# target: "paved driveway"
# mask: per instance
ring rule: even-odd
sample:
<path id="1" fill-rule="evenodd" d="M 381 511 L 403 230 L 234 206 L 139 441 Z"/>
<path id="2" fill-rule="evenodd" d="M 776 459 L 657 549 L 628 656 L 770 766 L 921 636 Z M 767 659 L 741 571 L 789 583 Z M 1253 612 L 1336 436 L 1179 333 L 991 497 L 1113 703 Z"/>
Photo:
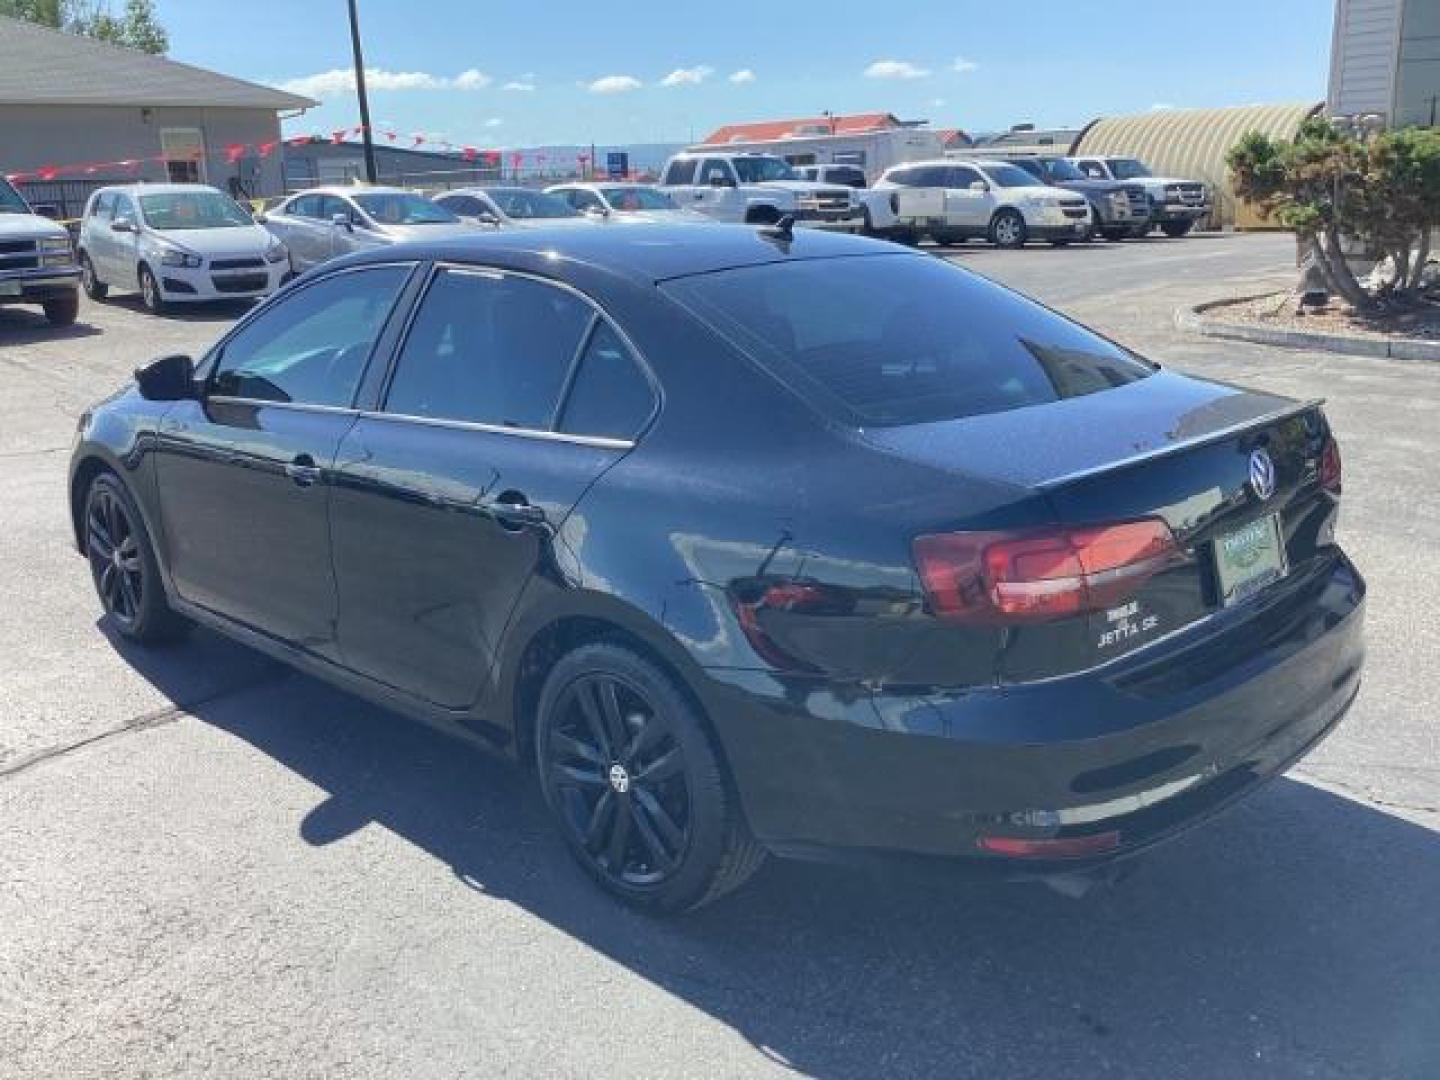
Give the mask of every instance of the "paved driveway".
<path id="1" fill-rule="evenodd" d="M 1285 281 L 1289 245 L 1276 237 L 1201 238 L 1006 254 L 975 247 L 950 257 L 1043 298 L 1178 368 L 1329 402 L 1347 464 L 1344 539 L 1371 579 L 1371 665 L 1361 699 L 1344 728 L 1298 770 L 1211 825 L 1161 850 L 1121 886 L 1075 902 L 1039 888 L 966 885 L 941 872 L 868 873 L 772 862 L 743 893 L 694 917 L 657 923 L 613 906 L 573 872 L 524 780 L 508 768 L 202 632 L 177 650 L 138 652 L 104 634 L 82 561 L 68 550 L 62 493 L 66 449 L 77 412 L 150 354 L 201 347 L 230 315 L 154 321 L 126 304 L 86 305 L 77 329 L 59 338 L 22 313 L 0 312 L 0 528 L 0 1077 L 713 1076 L 760 1075 L 1018 1077 L 1432 1077 L 1440 1075 L 1440 628 L 1436 613 L 1440 563 L 1440 369 L 1179 338 L 1168 320 L 1174 305 Z"/>

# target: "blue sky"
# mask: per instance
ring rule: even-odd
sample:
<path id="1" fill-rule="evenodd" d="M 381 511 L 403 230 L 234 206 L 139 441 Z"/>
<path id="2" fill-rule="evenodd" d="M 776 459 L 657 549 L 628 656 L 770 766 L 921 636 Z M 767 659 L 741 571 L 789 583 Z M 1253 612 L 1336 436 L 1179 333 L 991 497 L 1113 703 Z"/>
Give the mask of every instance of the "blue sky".
<path id="1" fill-rule="evenodd" d="M 371 116 L 404 132 L 424 132 L 461 144 L 495 147 L 549 143 L 689 141 L 726 122 L 836 112 L 887 111 L 973 131 L 992 130 L 1025 120 L 1044 125 L 1080 124 L 1093 116 L 1150 109 L 1321 99 L 1324 95 L 1333 11 L 1331 0 L 1206 0 L 1204 4 L 1120 3 L 1109 0 L 949 0 L 945 2 L 746 0 L 652 3 L 540 0 L 482 3 L 475 0 L 359 0 L 368 68 L 375 69 Z M 171 57 L 253 80 L 311 90 L 324 104 L 286 132 L 334 129 L 358 122 L 354 99 L 344 86 L 350 55 L 344 0 L 158 0 L 158 10 L 171 34 Z"/>

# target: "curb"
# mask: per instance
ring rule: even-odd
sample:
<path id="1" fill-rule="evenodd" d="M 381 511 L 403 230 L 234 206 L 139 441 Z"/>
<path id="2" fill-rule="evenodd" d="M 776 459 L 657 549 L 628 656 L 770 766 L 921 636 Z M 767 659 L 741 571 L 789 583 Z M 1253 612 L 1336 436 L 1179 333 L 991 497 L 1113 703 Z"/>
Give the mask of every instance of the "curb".
<path id="1" fill-rule="evenodd" d="M 1440 361 L 1440 341 L 1382 338 L 1265 327 L 1225 321 L 1206 315 L 1212 309 L 1263 298 L 1274 293 L 1223 299 L 1176 309 L 1174 319 L 1177 328 L 1204 336 L 1285 347 L 1386 359 L 1426 361 Z"/>

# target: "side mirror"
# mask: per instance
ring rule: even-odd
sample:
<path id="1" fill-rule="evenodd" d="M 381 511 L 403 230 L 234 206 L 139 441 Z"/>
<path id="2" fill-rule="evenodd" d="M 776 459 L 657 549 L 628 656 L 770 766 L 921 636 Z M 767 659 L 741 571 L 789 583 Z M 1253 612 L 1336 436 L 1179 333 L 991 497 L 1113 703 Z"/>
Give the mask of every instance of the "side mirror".
<path id="1" fill-rule="evenodd" d="M 598 206 L 589 206 L 584 209 L 583 213 L 590 217 L 604 218 L 608 217 L 610 213 L 608 209 Z"/>
<path id="2" fill-rule="evenodd" d="M 133 233 L 136 231 L 134 223 L 130 217 L 123 215 L 115 218 L 112 222 L 111 228 L 113 232 L 122 233 Z"/>
<path id="3" fill-rule="evenodd" d="M 194 363 L 190 356 L 182 354 L 171 354 L 156 359 L 134 372 L 138 389 L 142 397 L 151 401 L 177 401 L 197 397 L 194 375 Z"/>
<path id="4" fill-rule="evenodd" d="M 980 193 L 984 193 L 990 191 L 990 186 L 986 182 L 980 181 L 974 181 L 969 186 L 969 190 Z"/>
<path id="5" fill-rule="evenodd" d="M 343 213 L 336 213 L 332 215 L 331 222 L 333 226 L 341 227 L 348 231 L 353 231 L 354 225 L 349 214 Z"/>
<path id="6" fill-rule="evenodd" d="M 487 226 L 500 226 L 500 220 L 496 215 L 488 211 L 482 211 L 474 220 L 479 224 Z"/>
<path id="7" fill-rule="evenodd" d="M 59 207 L 52 203 L 37 203 L 32 208 L 36 215 L 52 220 L 56 221 L 60 220 L 60 214 Z"/>

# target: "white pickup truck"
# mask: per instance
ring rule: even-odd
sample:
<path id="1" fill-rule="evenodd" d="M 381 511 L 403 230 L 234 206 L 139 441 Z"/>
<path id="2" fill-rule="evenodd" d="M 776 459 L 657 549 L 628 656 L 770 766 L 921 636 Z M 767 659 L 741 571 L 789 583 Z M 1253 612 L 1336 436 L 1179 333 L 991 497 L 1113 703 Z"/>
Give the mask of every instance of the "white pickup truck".
<path id="1" fill-rule="evenodd" d="M 866 228 L 865 207 L 852 188 L 842 185 L 805 181 L 781 158 L 766 154 L 693 151 L 674 156 L 666 163 L 659 185 L 681 207 L 695 210 L 719 221 L 763 224 L 776 222 L 783 216 L 792 216 L 796 225 L 856 232 Z"/>
<path id="2" fill-rule="evenodd" d="M 1131 157 L 1094 155 L 1073 157 L 1069 159 L 1085 176 L 1094 179 L 1121 181 L 1140 184 L 1144 187 L 1152 205 L 1152 216 L 1149 222 L 1135 228 L 1135 235 L 1143 235 L 1157 224 L 1168 237 L 1177 238 L 1187 235 L 1198 221 L 1208 217 L 1211 211 L 1211 202 L 1206 185 L 1198 181 L 1155 176 L 1143 162 Z"/>
<path id="3" fill-rule="evenodd" d="M 64 227 L 34 212 L 15 188 L 0 175 L 0 305 L 39 305 L 52 325 L 67 326 L 74 322 L 78 313 L 78 290 L 80 274 L 69 234 Z"/>

